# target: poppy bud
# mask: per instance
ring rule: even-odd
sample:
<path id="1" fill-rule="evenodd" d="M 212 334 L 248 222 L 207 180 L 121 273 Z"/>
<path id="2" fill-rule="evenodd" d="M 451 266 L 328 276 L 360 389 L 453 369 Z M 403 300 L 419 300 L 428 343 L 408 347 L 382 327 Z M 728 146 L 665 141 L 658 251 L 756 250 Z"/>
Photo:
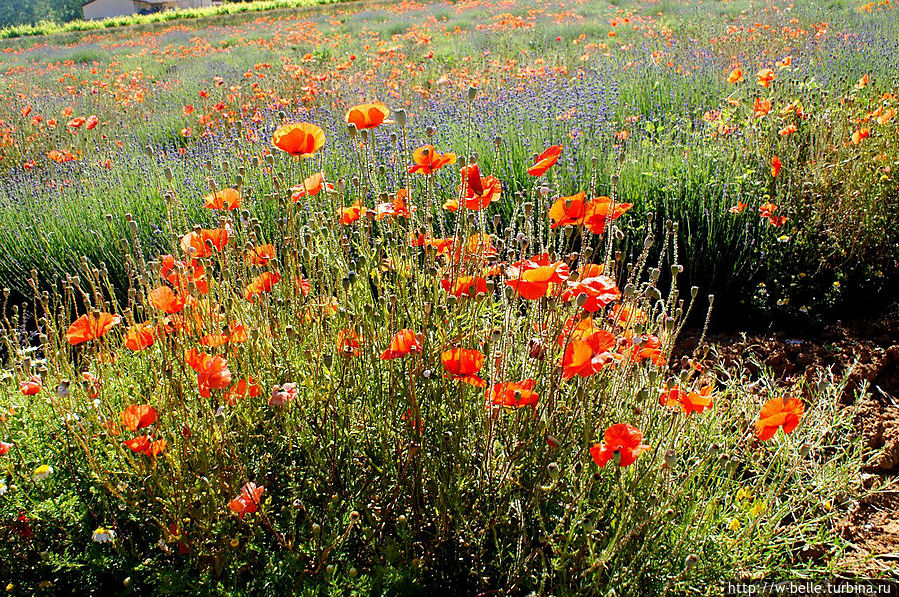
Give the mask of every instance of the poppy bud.
<path id="1" fill-rule="evenodd" d="M 348 572 L 350 577 L 355 579 L 358 575 L 358 571 L 355 567 L 351 567 Z"/>
<path id="2" fill-rule="evenodd" d="M 314 536 L 318 536 L 321 532 L 321 528 L 319 524 L 315 523 L 314 522 L 311 526 L 311 531 Z"/>
<path id="3" fill-rule="evenodd" d="M 468 101 L 471 102 L 476 98 L 477 94 L 477 88 L 474 86 L 470 86 L 468 90 Z"/>
<path id="4" fill-rule="evenodd" d="M 674 467 L 676 463 L 676 456 L 674 450 L 667 450 L 665 454 L 664 460 L 664 464 L 666 468 L 670 469 Z"/>
<path id="5" fill-rule="evenodd" d="M 330 576 L 334 574 L 335 570 L 335 566 L 331 564 L 330 564 L 328 565 L 327 565 L 325 570 L 326 574 Z"/>

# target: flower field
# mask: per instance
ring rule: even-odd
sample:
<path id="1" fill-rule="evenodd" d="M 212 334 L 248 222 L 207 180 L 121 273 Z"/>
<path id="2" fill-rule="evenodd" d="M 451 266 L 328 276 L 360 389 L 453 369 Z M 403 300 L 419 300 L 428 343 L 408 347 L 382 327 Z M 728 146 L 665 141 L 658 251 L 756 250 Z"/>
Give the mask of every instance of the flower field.
<path id="1" fill-rule="evenodd" d="M 845 528 L 865 507 L 891 495 L 890 426 L 875 443 L 859 416 L 866 399 L 891 414 L 888 363 L 864 378 L 849 358 L 787 374 L 773 359 L 728 358 L 709 335 L 748 329 L 803 334 L 847 317 L 875 319 L 899 291 L 899 74 L 899 20 L 890 3 L 755 2 L 470 0 L 461 2 L 362 2 L 250 12 L 4 40 L 0 55 L 0 318 L 0 583 L 10 594 L 398 594 L 709 595 L 721 593 L 721 579 L 766 580 L 896 574 Z"/>

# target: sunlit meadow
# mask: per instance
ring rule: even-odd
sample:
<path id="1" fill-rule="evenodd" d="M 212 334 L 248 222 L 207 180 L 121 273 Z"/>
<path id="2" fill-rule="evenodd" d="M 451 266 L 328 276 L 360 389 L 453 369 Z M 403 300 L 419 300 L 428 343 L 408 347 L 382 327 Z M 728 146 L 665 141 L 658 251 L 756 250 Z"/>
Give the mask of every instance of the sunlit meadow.
<path id="1" fill-rule="evenodd" d="M 3 289 L 0 405 L 0 583 L 9 593 L 386 594 L 713 595 L 720 578 L 823 578 L 840 573 L 847 542 L 835 530 L 851 501 L 863 493 L 864 451 L 837 372 L 785 380 L 707 361 L 706 330 L 761 323 L 795 330 L 885 303 L 898 286 L 899 22 L 890 3 L 622 2 L 507 0 L 421 3 L 362 2 L 7 39 L 0 55 L 0 279 Z M 691 356 L 671 356 L 685 327 L 701 336 Z"/>

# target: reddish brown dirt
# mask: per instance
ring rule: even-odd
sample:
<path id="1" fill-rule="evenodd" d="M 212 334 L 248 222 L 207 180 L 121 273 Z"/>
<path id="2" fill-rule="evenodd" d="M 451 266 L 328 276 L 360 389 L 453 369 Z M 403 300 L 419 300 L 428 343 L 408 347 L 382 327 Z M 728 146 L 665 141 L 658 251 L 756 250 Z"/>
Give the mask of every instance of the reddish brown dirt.
<path id="1" fill-rule="evenodd" d="M 786 383 L 800 378 L 816 379 L 820 373 L 830 371 L 836 380 L 846 380 L 842 403 L 858 406 L 857 424 L 872 455 L 865 468 L 865 486 L 879 490 L 871 496 L 853 502 L 838 529 L 852 546 L 843 563 L 852 574 L 899 577 L 899 308 L 887 317 L 874 321 L 835 324 L 810 337 L 789 337 L 782 333 L 739 335 L 713 335 L 706 338 L 707 351 L 702 350 L 705 365 L 717 363 L 726 366 L 746 366 L 751 373 L 761 373 L 765 367 Z M 690 357 L 698 352 L 699 333 L 685 333 L 674 355 L 687 365 Z"/>

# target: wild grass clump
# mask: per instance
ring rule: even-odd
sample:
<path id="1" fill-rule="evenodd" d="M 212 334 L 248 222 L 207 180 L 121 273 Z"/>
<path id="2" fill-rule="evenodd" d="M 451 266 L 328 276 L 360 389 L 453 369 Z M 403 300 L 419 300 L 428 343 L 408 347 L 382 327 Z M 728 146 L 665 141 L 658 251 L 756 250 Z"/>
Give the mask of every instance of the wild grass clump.
<path id="1" fill-rule="evenodd" d="M 529 183 L 507 214 L 498 208 L 506 191 L 469 145 L 471 127 L 457 146 L 409 146 L 409 114 L 373 103 L 350 108 L 345 117 L 353 174 L 333 179 L 323 166 L 334 140 L 314 123 L 285 121 L 270 138 L 277 152 L 265 161 L 231 159 L 207 177 L 203 209 L 215 224 L 199 225 L 196 198 L 179 194 L 174 173 L 167 173 L 166 213 L 155 221 L 165 252 L 152 251 L 141 242 L 142 222 L 127 215 L 119 248 L 128 286 L 122 297 L 105 269 L 88 263 L 23 307 L 9 305 L 2 330 L 8 374 L 0 400 L 0 463 L 4 468 L 0 514 L 13 522 L 1 547 L 0 575 L 16 590 L 69 590 L 90 585 L 96 591 L 264 593 L 439 593 L 682 594 L 726 576 L 774 577 L 831 572 L 842 547 L 833 527 L 849 496 L 859 492 L 860 445 L 851 433 L 851 410 L 838 408 L 841 387 L 834 383 L 779 385 L 704 366 L 700 357 L 672 363 L 672 347 L 689 312 L 710 307 L 697 288 L 682 287 L 677 223 L 665 222 L 665 235 L 654 237 L 652 216 L 631 225 L 644 231 L 643 247 L 632 260 L 617 249 L 632 207 L 618 196 L 618 181 L 593 170 L 581 190 L 565 189 L 553 175 L 564 149 L 549 145 L 528 168 Z M 390 137 L 388 160 L 376 160 L 376 146 Z M 256 213 L 278 214 L 270 233 Z"/>

